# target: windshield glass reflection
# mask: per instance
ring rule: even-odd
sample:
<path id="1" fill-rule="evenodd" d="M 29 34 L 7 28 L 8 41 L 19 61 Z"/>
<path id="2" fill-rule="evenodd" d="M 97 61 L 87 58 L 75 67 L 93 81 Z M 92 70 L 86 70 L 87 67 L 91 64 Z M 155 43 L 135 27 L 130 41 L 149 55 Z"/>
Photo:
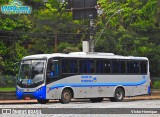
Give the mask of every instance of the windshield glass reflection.
<path id="1" fill-rule="evenodd" d="M 26 61 L 22 61 L 21 66 L 19 73 L 18 80 L 24 84 L 24 83 L 28 83 L 30 84 L 39 82 L 44 80 L 44 70 L 46 61 L 44 60 L 28 60 Z"/>

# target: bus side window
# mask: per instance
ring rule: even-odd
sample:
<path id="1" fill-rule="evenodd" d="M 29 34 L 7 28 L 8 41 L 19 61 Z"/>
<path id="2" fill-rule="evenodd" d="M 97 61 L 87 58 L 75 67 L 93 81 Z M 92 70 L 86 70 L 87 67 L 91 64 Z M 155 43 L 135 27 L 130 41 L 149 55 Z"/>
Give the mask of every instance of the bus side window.
<path id="1" fill-rule="evenodd" d="M 69 66 L 70 62 L 69 64 L 69 59 L 62 59 L 62 72 L 65 73 L 69 73 Z"/>
<path id="2" fill-rule="evenodd" d="M 78 67 L 77 60 L 75 59 L 62 59 L 62 73 L 77 73 L 78 71 Z"/>
<path id="3" fill-rule="evenodd" d="M 70 69 L 71 73 L 77 73 L 78 72 L 78 68 L 76 67 L 78 67 L 77 60 L 73 60 L 75 59 L 71 60 L 71 62 Z"/>
<path id="4" fill-rule="evenodd" d="M 110 60 L 105 60 L 104 63 L 104 73 L 111 73 L 111 65 Z"/>
<path id="5" fill-rule="evenodd" d="M 50 60 L 48 64 L 47 71 L 47 77 L 49 78 L 53 78 L 59 76 L 59 67 L 58 60 L 53 61 L 55 60 Z"/>
<path id="6" fill-rule="evenodd" d="M 139 63 L 140 62 L 136 61 L 134 63 L 134 73 L 139 73 L 140 69 Z"/>
<path id="7" fill-rule="evenodd" d="M 104 66 L 103 60 L 96 60 L 96 73 L 104 73 L 104 69 L 103 71 L 104 68 L 103 66 Z"/>
<path id="8" fill-rule="evenodd" d="M 50 71 L 54 71 L 54 67 L 53 63 L 50 63 L 49 69 Z"/>
<path id="9" fill-rule="evenodd" d="M 87 60 L 87 73 L 94 73 L 94 60 Z"/>
<path id="10" fill-rule="evenodd" d="M 52 60 L 50 60 L 48 61 L 47 70 L 47 78 L 53 78 L 54 77 L 54 73 L 52 72 L 54 68 L 53 69 L 53 64 Z"/>
<path id="11" fill-rule="evenodd" d="M 147 61 L 140 61 L 140 65 L 141 71 L 142 74 L 146 74 L 147 72 Z"/>
<path id="12" fill-rule="evenodd" d="M 95 69 L 94 71 L 94 60 L 80 60 L 79 63 L 80 69 L 80 73 L 94 73 Z"/>
<path id="13" fill-rule="evenodd" d="M 127 73 L 139 74 L 140 69 L 139 65 L 139 61 L 128 61 L 127 64 Z"/>
<path id="14" fill-rule="evenodd" d="M 52 63 L 50 63 L 49 66 L 49 73 L 51 78 L 54 78 L 55 76 L 54 68 L 54 64 Z"/>
<path id="15" fill-rule="evenodd" d="M 126 63 L 125 61 L 119 61 L 118 63 L 118 67 L 119 73 L 126 73 L 126 65 L 125 67 Z"/>
<path id="16" fill-rule="evenodd" d="M 59 76 L 59 64 L 56 60 L 53 65 L 54 67 L 53 66 L 54 70 L 54 73 L 55 77 Z"/>
<path id="17" fill-rule="evenodd" d="M 116 60 L 112 60 L 112 73 L 119 73 L 118 67 L 119 69 L 118 65 L 118 61 Z"/>
<path id="18" fill-rule="evenodd" d="M 86 65 L 85 61 L 86 62 L 85 60 L 79 60 L 79 65 L 80 73 L 87 73 L 86 67 L 87 69 Z"/>

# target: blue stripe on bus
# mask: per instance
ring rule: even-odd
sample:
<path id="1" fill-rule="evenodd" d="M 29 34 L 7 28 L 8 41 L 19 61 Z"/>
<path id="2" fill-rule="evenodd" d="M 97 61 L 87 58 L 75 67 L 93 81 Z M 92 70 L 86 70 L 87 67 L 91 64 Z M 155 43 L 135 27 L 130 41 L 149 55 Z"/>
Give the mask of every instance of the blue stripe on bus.
<path id="1" fill-rule="evenodd" d="M 119 86 L 117 85 L 126 86 L 138 86 L 143 84 L 148 80 L 144 79 L 139 82 L 123 82 L 109 83 L 94 83 L 96 82 L 92 83 L 70 83 L 66 84 L 68 83 L 64 84 L 57 84 L 53 86 L 52 86 L 48 89 L 52 90 L 56 88 L 67 87 L 65 86 L 74 87 L 91 87 L 106 86 Z"/>

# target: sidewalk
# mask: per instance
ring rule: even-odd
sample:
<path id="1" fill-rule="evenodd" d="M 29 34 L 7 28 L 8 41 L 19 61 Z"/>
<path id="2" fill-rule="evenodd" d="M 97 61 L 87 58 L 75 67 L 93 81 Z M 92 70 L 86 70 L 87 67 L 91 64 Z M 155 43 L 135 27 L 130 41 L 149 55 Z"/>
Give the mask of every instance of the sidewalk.
<path id="1" fill-rule="evenodd" d="M 156 95 L 152 96 L 154 95 L 150 96 L 141 96 L 129 97 L 131 98 L 127 97 L 123 99 L 129 101 L 140 100 L 160 100 L 160 95 L 158 96 L 154 96 Z"/>
<path id="2" fill-rule="evenodd" d="M 130 97 L 126 97 L 125 96 L 124 101 L 129 101 L 144 100 L 160 100 L 160 91 L 154 90 L 156 91 L 152 91 L 152 95 L 151 96 L 145 95 L 147 96 L 140 96 Z M 37 100 L 0 100 L 0 104 L 29 104 L 38 103 Z M 85 99 L 81 100 L 83 99 L 73 99 L 72 101 L 82 102 L 85 101 L 83 102 L 88 101 L 89 103 L 89 100 Z M 59 101 L 57 100 L 50 100 L 49 103 L 59 103 Z M 106 97 L 104 100 L 108 100 Z"/>

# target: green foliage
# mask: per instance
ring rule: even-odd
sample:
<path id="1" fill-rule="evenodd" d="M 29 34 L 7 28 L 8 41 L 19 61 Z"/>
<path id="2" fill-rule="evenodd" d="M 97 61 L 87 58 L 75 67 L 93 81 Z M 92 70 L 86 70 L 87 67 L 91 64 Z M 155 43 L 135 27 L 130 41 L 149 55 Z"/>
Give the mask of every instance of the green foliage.
<path id="1" fill-rule="evenodd" d="M 0 75 L 2 75 L 2 68 L 4 67 L 4 63 L 2 57 L 0 57 Z"/>
<path id="2" fill-rule="evenodd" d="M 76 46 L 75 48 L 75 45 L 67 43 L 60 43 L 58 47 L 58 52 L 63 53 L 77 52 L 80 51 Z"/>
<path id="3" fill-rule="evenodd" d="M 112 52 L 116 54 L 124 55 L 145 56 L 149 58 L 150 62 L 150 68 L 151 76 L 159 76 L 160 66 L 159 60 L 157 59 L 160 59 L 159 52 L 160 30 L 159 26 L 160 20 L 157 20 L 157 17 L 159 17 L 159 9 L 160 3 L 156 0 L 141 1 L 137 0 L 128 0 L 124 1 L 122 0 L 110 2 L 111 3 L 106 4 L 106 0 L 101 0 L 102 7 L 106 12 L 102 15 L 100 17 L 102 20 L 98 22 L 98 25 L 102 27 L 103 28 L 106 23 L 107 22 L 108 22 L 107 27 L 101 38 L 98 42 L 96 46 L 96 51 L 111 52 Z M 122 11 L 122 12 L 118 14 L 115 12 L 119 9 L 123 10 Z M 99 33 L 98 31 L 97 36 L 98 38 Z M 110 17 L 114 15 L 112 18 Z"/>
<path id="4" fill-rule="evenodd" d="M 1 40 L 0 42 L 0 54 L 1 56 L 7 54 L 7 48 Z"/>
<path id="5" fill-rule="evenodd" d="M 10 1 L 8 0 L 1 0 L 0 2 L 0 6 L 2 3 L 2 5 L 8 3 Z"/>
<path id="6" fill-rule="evenodd" d="M 153 88 L 156 89 L 160 89 L 160 81 L 155 81 L 153 84 Z"/>
<path id="7" fill-rule="evenodd" d="M 25 48 L 19 45 L 21 44 L 17 43 L 15 45 L 11 45 L 10 47 L 5 46 L 5 44 L 1 42 L 0 50 L 1 56 L 0 65 L 0 69 L 1 71 L 0 72 L 4 74 L 9 73 L 8 75 L 14 75 L 14 67 L 16 67 L 16 62 L 20 62 L 22 58 L 23 57 L 27 55 L 27 51 L 24 49 Z M 16 69 L 16 73 L 18 70 L 19 69 Z"/>
<path id="8" fill-rule="evenodd" d="M 3 92 L 10 91 L 16 91 L 16 88 L 15 87 L 11 88 L 13 87 L 9 88 L 11 87 L 3 87 L 5 88 L 0 88 L 0 91 L 5 91 Z"/>
<path id="9" fill-rule="evenodd" d="M 22 57 L 32 54 L 53 53 L 55 50 L 55 39 L 57 38 L 58 47 L 57 48 L 57 52 L 68 53 L 72 51 L 80 51 L 82 48 L 80 43 L 84 39 L 89 39 L 89 34 L 88 30 L 90 29 L 88 20 L 73 20 L 72 17 L 71 12 L 65 12 L 65 4 L 61 3 L 56 0 L 50 0 L 46 3 L 43 2 L 43 0 L 24 0 L 24 5 L 32 6 L 33 10 L 30 15 L 5 15 L 0 13 L 0 70 L 1 74 L 8 75 L 15 75 L 14 68 L 18 64 L 14 64 L 20 61 Z M 107 22 L 107 27 L 100 39 L 97 42 L 96 47 L 96 51 L 103 52 L 112 52 L 116 54 L 132 56 L 145 56 L 149 58 L 150 64 L 151 76 L 160 76 L 160 32 L 160 4 L 159 0 L 100 0 L 97 2 L 101 3 L 101 9 L 103 9 L 103 14 L 99 15 L 96 21 L 97 30 L 95 32 L 95 39 L 98 39 L 100 33 L 106 24 Z M 9 0 L 1 0 L 0 3 L 2 5 L 7 4 Z M 120 9 L 123 11 L 120 13 L 116 13 Z M 18 70 L 16 67 L 16 74 Z"/>

